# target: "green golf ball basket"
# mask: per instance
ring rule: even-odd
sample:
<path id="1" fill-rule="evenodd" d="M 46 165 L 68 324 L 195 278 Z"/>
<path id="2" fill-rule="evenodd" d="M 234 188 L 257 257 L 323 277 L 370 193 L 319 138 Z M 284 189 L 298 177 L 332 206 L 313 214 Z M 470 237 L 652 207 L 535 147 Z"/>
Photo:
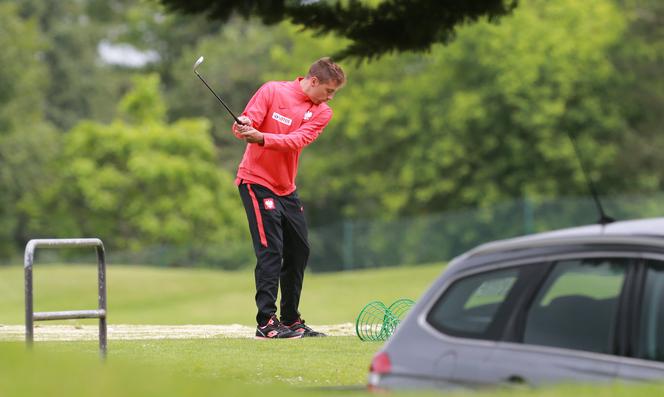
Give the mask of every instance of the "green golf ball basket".
<path id="1" fill-rule="evenodd" d="M 392 316 L 387 307 L 381 301 L 372 301 L 365 306 L 360 312 L 356 320 L 356 333 L 361 340 L 366 341 L 378 341 L 385 340 L 388 330 L 385 323 L 390 324 L 392 321 Z"/>
<path id="2" fill-rule="evenodd" d="M 415 303 L 413 300 L 407 298 L 403 298 L 397 300 L 391 304 L 388 308 L 393 315 L 397 318 L 400 323 L 410 309 Z"/>
<path id="3" fill-rule="evenodd" d="M 399 299 L 393 303 L 388 307 L 383 303 L 379 301 L 373 301 L 368 303 L 360 312 L 356 319 L 356 335 L 363 341 L 383 341 L 388 339 L 393 333 L 407 312 L 415 302 L 409 299 Z"/>

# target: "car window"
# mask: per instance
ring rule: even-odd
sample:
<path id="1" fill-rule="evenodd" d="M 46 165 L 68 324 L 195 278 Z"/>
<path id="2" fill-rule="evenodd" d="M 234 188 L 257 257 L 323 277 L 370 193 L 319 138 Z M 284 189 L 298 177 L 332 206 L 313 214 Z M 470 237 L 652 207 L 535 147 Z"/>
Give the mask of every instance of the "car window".
<path id="1" fill-rule="evenodd" d="M 664 361 L 664 262 L 658 261 L 648 261 L 646 264 L 646 272 L 645 285 L 643 291 L 643 299 L 640 311 L 639 334 L 639 341 L 637 351 L 637 356 L 641 358 L 660 361 Z"/>
<path id="2" fill-rule="evenodd" d="M 492 339 L 487 334 L 489 327 L 494 320 L 499 309 L 512 289 L 519 275 L 518 269 L 511 269 L 492 271 L 465 277 L 454 282 L 434 305 L 428 315 L 427 320 L 433 327 L 445 333 L 456 336 Z"/>
<path id="3" fill-rule="evenodd" d="M 559 347 L 611 354 L 619 299 L 629 259 L 621 258 L 610 259 L 588 259 L 563 261 L 556 263 L 537 294 L 527 313 L 523 339 L 523 343 Z"/>

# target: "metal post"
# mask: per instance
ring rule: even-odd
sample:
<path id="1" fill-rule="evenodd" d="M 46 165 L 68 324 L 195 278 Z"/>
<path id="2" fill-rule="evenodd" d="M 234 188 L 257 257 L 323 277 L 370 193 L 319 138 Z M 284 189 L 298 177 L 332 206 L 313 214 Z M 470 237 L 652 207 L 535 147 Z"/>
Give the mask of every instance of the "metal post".
<path id="1" fill-rule="evenodd" d="M 523 228 L 523 234 L 530 234 L 534 232 L 534 205 L 529 199 L 524 197 L 522 201 Z"/>
<path id="2" fill-rule="evenodd" d="M 343 221 L 343 245 L 342 252 L 343 258 L 342 265 L 344 270 L 350 270 L 354 265 L 354 254 L 353 250 L 354 238 L 353 233 L 354 231 L 353 222 L 350 218 Z"/>
<path id="3" fill-rule="evenodd" d="M 107 324 L 106 319 L 107 313 L 105 263 L 105 253 L 103 243 L 99 238 L 79 238 L 75 239 L 31 239 L 26 246 L 24 257 L 25 289 L 26 318 L 26 342 L 28 346 L 32 346 L 34 337 L 34 321 L 69 319 L 99 318 L 99 338 L 100 354 L 102 358 L 106 358 L 107 346 Z M 35 250 L 40 247 L 50 248 L 67 247 L 92 247 L 96 247 L 98 263 L 98 310 L 59 311 L 55 312 L 33 312 L 33 278 L 32 271 Z"/>
<path id="4" fill-rule="evenodd" d="M 32 345 L 34 337 L 33 332 L 33 297 L 32 288 L 33 284 L 32 267 L 34 259 L 34 240 L 30 240 L 27 245 L 24 256 L 25 300 L 26 310 L 25 314 L 26 332 L 26 342 L 28 346 Z"/>
<path id="5" fill-rule="evenodd" d="M 107 332 L 106 313 L 107 313 L 105 269 L 105 252 L 103 244 L 98 245 L 96 249 L 98 261 L 98 307 L 100 311 L 103 311 L 104 315 L 99 318 L 99 344 L 102 357 L 105 357 L 107 352 Z"/>

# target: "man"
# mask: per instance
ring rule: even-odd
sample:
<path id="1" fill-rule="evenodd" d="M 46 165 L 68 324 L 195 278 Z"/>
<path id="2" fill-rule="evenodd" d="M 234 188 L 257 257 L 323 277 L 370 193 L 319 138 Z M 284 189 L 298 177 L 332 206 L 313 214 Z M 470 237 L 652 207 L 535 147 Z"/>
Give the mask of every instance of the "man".
<path id="1" fill-rule="evenodd" d="M 298 310 L 305 269 L 309 254 L 309 246 L 303 206 L 298 197 L 295 181 L 301 150 L 316 139 L 331 119 L 332 111 L 327 103 L 345 83 L 345 75 L 342 69 L 329 58 L 321 58 L 312 64 L 306 77 L 299 77 L 293 81 L 273 81 L 265 83 L 254 95 L 239 118 L 242 124 L 233 123 L 233 130 L 236 136 L 248 143 L 238 171 L 236 182 L 246 211 L 257 261 L 255 270 L 257 317 L 256 338 L 295 338 L 326 335 L 315 331 L 306 325 Z M 281 288 L 280 320 L 277 315 L 276 301 L 279 284 Z"/>

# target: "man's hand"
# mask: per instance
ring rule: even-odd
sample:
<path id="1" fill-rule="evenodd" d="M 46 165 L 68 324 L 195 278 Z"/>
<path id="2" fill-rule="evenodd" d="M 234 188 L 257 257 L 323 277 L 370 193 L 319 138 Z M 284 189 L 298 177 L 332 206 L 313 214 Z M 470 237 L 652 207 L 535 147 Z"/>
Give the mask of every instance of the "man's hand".
<path id="1" fill-rule="evenodd" d="M 264 140 L 263 133 L 257 130 L 249 125 L 238 125 L 237 130 L 240 137 L 249 143 L 257 143 L 263 146 Z"/>
<path id="2" fill-rule="evenodd" d="M 241 125 L 247 126 L 251 126 L 252 124 L 252 122 L 250 118 L 246 116 L 239 116 L 238 119 L 242 123 Z M 234 133 L 238 133 L 239 132 L 238 128 L 240 125 L 236 122 L 234 122 L 232 128 L 232 129 Z"/>

